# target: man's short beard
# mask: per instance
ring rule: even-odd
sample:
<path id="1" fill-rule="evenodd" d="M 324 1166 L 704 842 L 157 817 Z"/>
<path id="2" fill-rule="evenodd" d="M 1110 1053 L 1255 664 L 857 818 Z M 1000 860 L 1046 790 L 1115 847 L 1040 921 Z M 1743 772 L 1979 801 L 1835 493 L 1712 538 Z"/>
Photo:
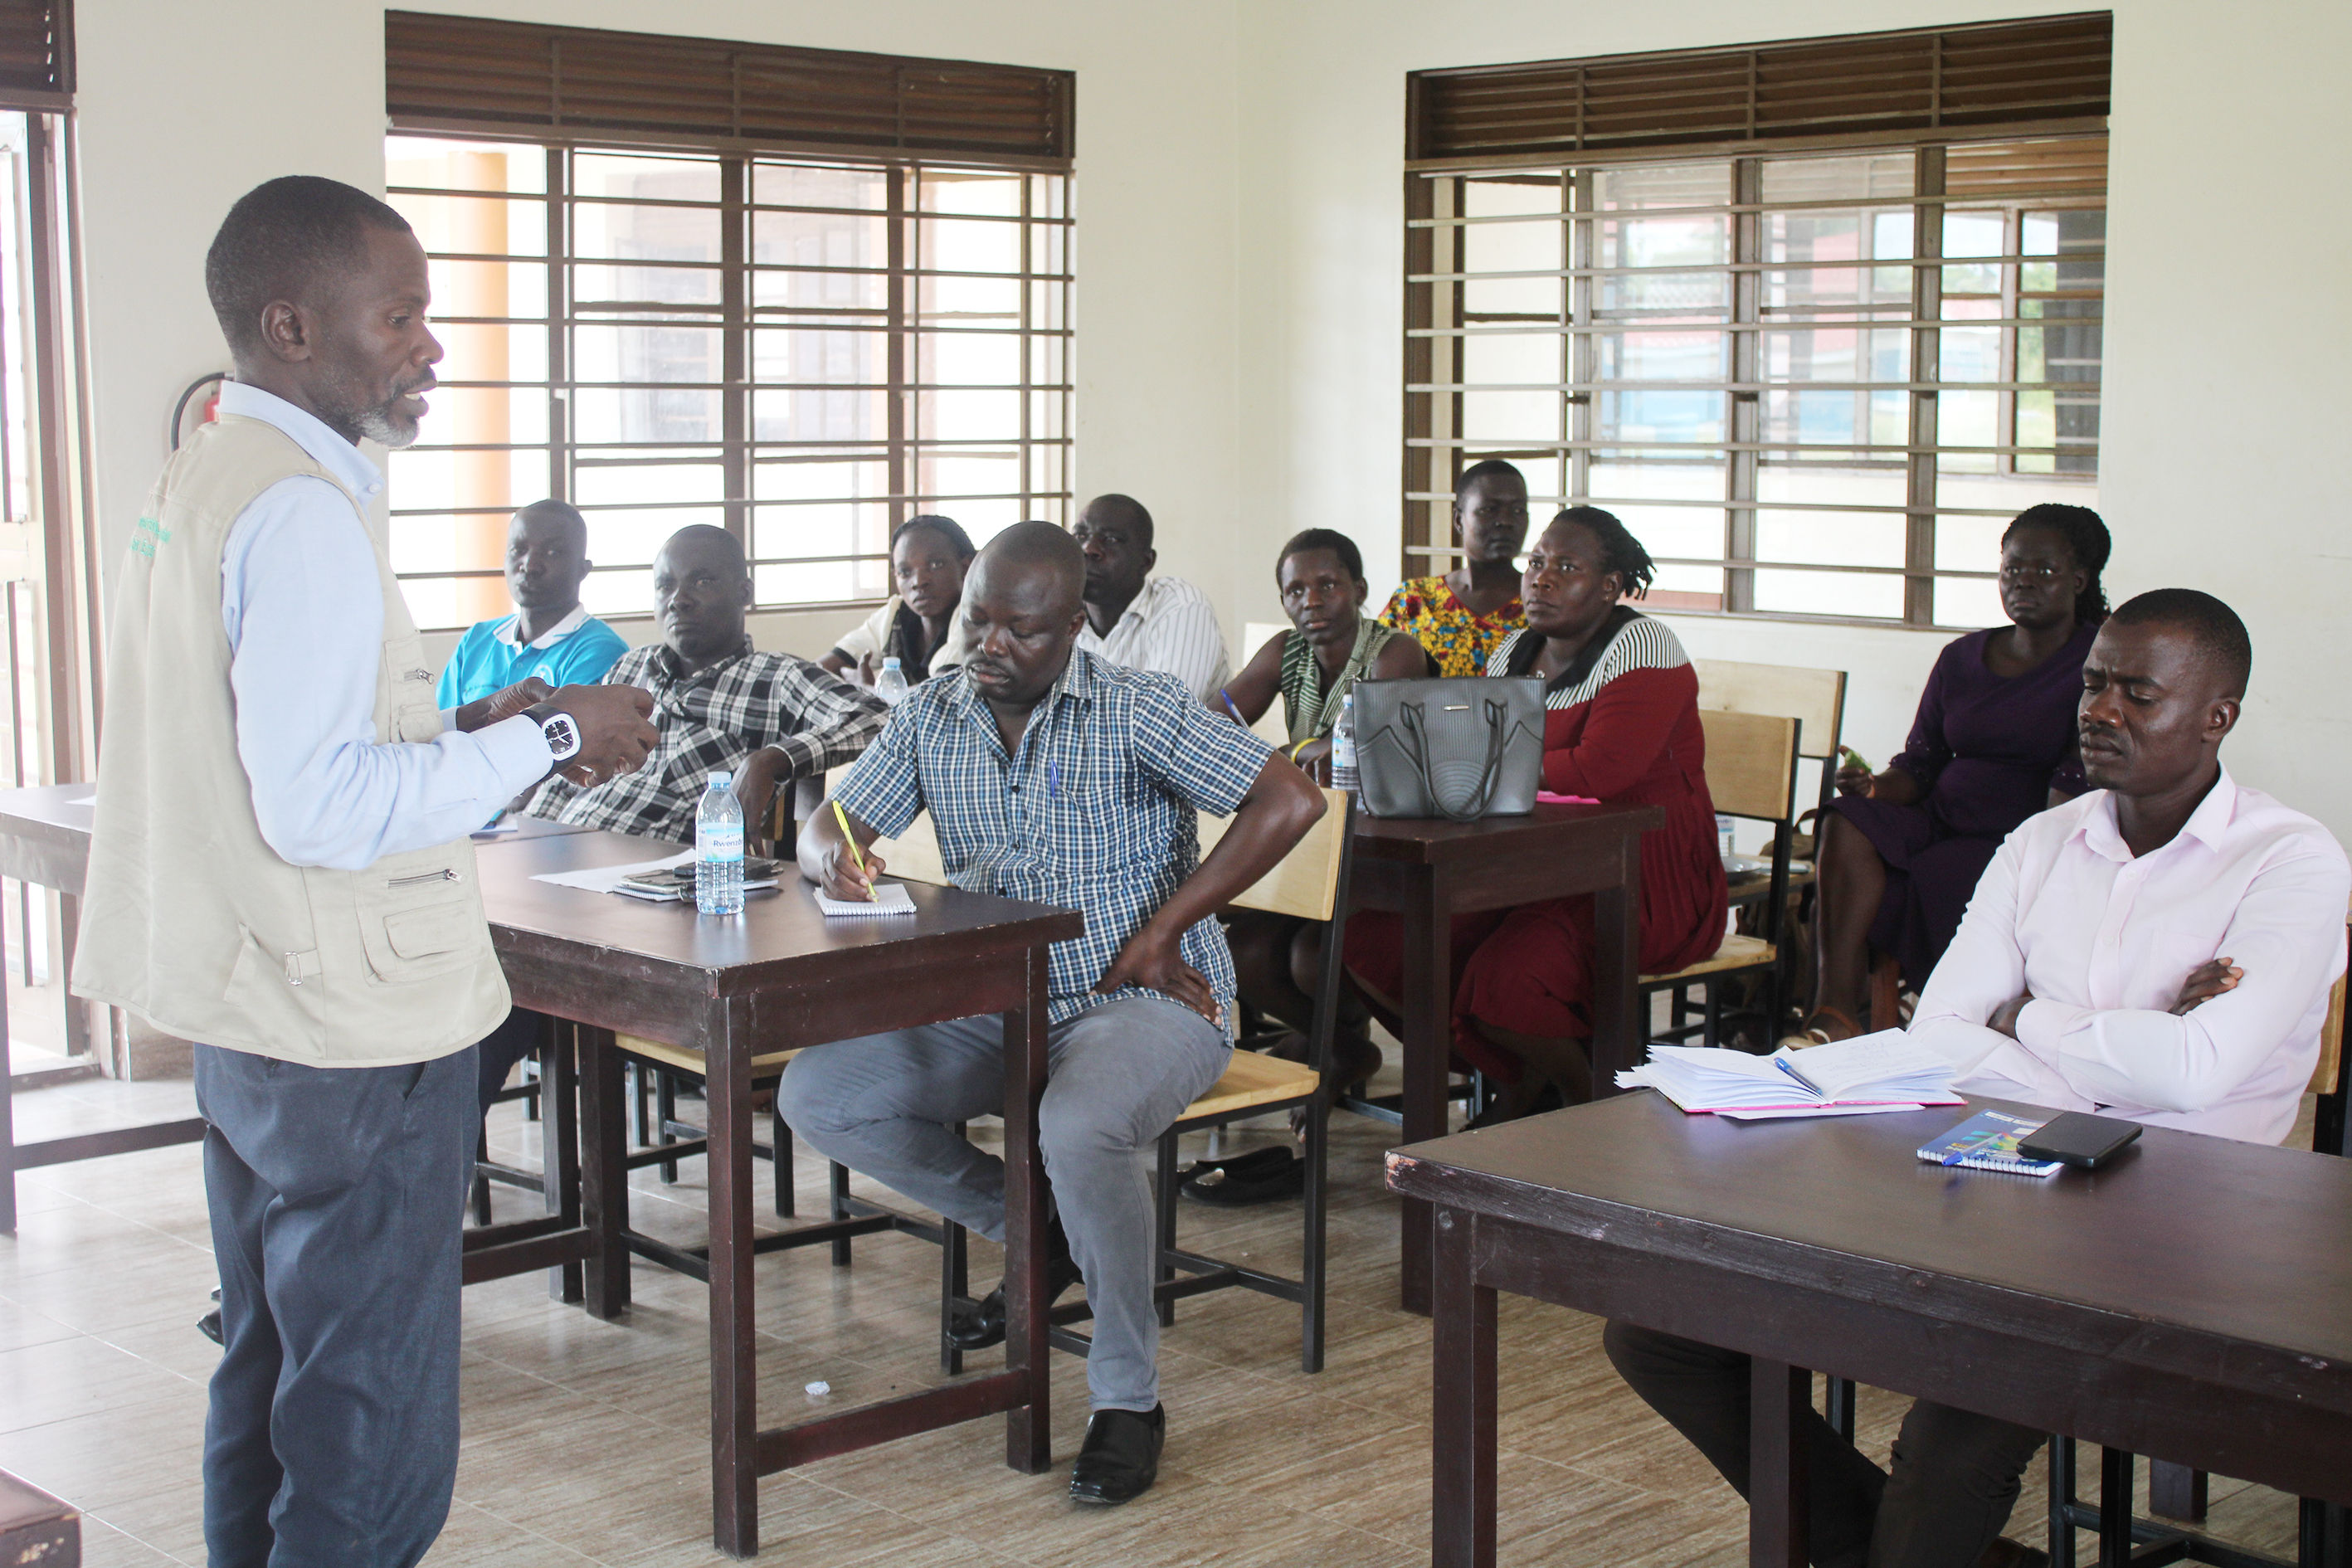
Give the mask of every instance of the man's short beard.
<path id="1" fill-rule="evenodd" d="M 413 444 L 420 434 L 420 422 L 397 414 L 394 404 L 362 410 L 352 419 L 353 426 L 364 438 L 388 448 L 402 448 Z"/>

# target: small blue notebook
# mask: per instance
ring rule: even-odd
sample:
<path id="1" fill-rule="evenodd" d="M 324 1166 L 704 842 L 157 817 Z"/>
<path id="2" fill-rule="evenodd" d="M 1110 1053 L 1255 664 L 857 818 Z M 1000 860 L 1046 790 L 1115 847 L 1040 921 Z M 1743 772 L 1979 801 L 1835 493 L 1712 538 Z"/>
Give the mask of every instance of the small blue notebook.
<path id="1" fill-rule="evenodd" d="M 2061 1162 L 2027 1160 L 2017 1156 L 2018 1142 L 2044 1126 L 2048 1119 L 2028 1119 L 1989 1109 L 1955 1126 L 1943 1137 L 1916 1150 L 1919 1161 L 1932 1164 L 1955 1164 L 1972 1169 L 2047 1177 L 2064 1168 Z"/>

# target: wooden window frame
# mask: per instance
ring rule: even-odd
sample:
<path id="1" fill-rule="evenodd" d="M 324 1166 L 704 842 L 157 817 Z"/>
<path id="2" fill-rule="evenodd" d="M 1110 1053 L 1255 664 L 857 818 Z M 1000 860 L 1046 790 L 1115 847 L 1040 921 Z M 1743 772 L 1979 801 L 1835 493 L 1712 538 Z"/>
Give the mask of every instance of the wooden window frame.
<path id="1" fill-rule="evenodd" d="M 1935 581 L 1996 575 L 1937 565 L 1936 518 L 1990 510 L 1938 505 L 1937 395 L 1993 390 L 2003 443 L 1990 449 L 1997 472 L 2015 468 L 2015 400 L 2021 390 L 2080 395 L 2084 381 L 2018 381 L 2020 213 L 2039 195 L 2074 211 L 2105 207 L 2104 165 L 2095 195 L 2078 184 L 2060 193 L 1945 189 L 1948 159 L 1978 146 L 2105 137 L 2107 16 L 2104 14 L 1727 49 L 1416 73 L 1407 82 L 1402 576 L 1442 571 L 1460 552 L 1450 542 L 1451 476 L 1483 457 L 1559 458 L 1562 505 L 1612 503 L 1590 492 L 1593 452 L 1633 443 L 1598 438 L 1594 395 L 1633 385 L 1602 381 L 1594 345 L 1603 332 L 1626 329 L 1594 310 L 1599 267 L 1592 184 L 1599 172 L 1649 164 L 1729 163 L 1728 202 L 1708 208 L 1727 217 L 1730 247 L 1729 273 L 1727 374 L 1703 388 L 1723 395 L 1722 500 L 1658 502 L 1724 510 L 1724 544 L 1719 556 L 1658 558 L 1661 564 L 1721 570 L 1720 607 L 1673 605 L 1673 612 L 1935 626 Z M 1760 415 L 1766 394 L 1818 384 L 1769 377 L 1760 348 L 1769 324 L 1762 305 L 1763 163 L 1775 156 L 1821 157 L 1864 152 L 1908 152 L 1916 163 L 1909 197 L 1853 206 L 1910 205 L 1913 229 L 1910 309 L 1900 323 L 1857 312 L 1864 327 L 1906 326 L 1911 335 L 1908 380 L 1856 386 L 1906 395 L 1904 505 L 1846 508 L 1905 517 L 1902 565 L 1853 566 L 1758 558 L 1758 515 L 1777 506 L 1833 511 L 1837 506 L 1760 500 L 1758 476 L 1768 451 Z M 1468 181 L 1477 177 L 1561 184 L 1561 420 L 1559 442 L 1484 439 L 1464 426 L 1465 310 L 1465 230 L 1480 220 L 1456 210 Z M 1942 320 L 1943 217 L 1948 205 L 2003 211 L 2009 243 L 2001 263 L 2000 381 L 1939 381 L 1941 332 L 1969 321 Z M 1758 570 L 1901 575 L 1905 589 L 1899 619 L 1757 610 Z M 1772 100 L 1763 88 L 1795 62 L 1816 74 L 1825 110 L 1795 129 L 1769 118 L 1804 120 L 1801 86 Z M 1906 89 L 1857 97 L 1853 80 L 1886 81 L 1885 61 L 1925 59 L 1929 68 Z M 1593 81 L 1639 82 L 1646 99 L 1619 100 L 1605 126 L 1585 109 Z M 1997 78 L 2004 53 L 2042 79 L 2003 98 Z M 1447 91 L 1475 82 L 1484 106 L 1446 121 Z M 2095 437 L 2060 437 L 2032 454 L 2095 451 Z M 1943 69 L 1951 59 L 1976 61 L 1975 74 L 1956 82 Z M 2056 46 L 2076 51 L 2056 61 L 2035 53 Z M 2065 253 L 2104 262 L 2104 248 Z"/>

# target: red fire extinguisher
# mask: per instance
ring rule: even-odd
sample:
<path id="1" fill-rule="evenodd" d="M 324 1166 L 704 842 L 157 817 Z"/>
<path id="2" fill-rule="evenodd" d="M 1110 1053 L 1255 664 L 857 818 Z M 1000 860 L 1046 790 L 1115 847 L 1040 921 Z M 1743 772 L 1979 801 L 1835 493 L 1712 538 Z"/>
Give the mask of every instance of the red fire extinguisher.
<path id="1" fill-rule="evenodd" d="M 220 388 L 226 379 L 224 373 L 211 373 L 199 378 L 184 390 L 175 403 L 170 420 L 167 435 L 169 449 L 176 451 L 182 443 L 184 415 L 190 403 L 200 392 L 207 394 L 201 407 L 200 424 L 208 424 L 218 420 Z"/>

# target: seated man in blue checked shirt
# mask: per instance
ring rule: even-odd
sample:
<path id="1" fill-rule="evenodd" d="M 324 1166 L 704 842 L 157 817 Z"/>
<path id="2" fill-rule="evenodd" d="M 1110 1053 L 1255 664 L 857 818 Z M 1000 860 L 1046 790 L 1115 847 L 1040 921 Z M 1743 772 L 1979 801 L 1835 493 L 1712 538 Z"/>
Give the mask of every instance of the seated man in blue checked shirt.
<path id="1" fill-rule="evenodd" d="M 731 771 L 749 838 L 760 839 L 777 787 L 796 778 L 817 775 L 860 754 L 879 731 L 890 710 L 877 698 L 791 654 L 755 651 L 745 626 L 753 587 L 741 543 L 719 527 L 694 524 L 670 536 L 654 560 L 655 616 L 665 641 L 623 653 L 604 676 L 604 684 L 636 686 L 652 693 L 657 744 L 637 773 L 587 788 L 558 775 L 541 786 L 526 809 L 531 816 L 685 844 L 692 842 L 697 803 L 713 771 Z M 514 1067 L 537 1043 L 540 1016 L 519 1008 L 479 1047 L 480 1094 L 485 1112 Z"/>
<path id="2" fill-rule="evenodd" d="M 963 594 L 966 665 L 914 689 L 836 793 L 861 849 L 929 810 L 948 874 L 963 889 L 1083 910 L 1087 934 L 1050 950 L 1048 1075 L 1037 1131 L 1059 1218 L 1050 1233 L 1047 1300 L 1084 1278 L 1095 1333 L 1087 1367 L 1093 1413 L 1069 1489 L 1076 1502 L 1122 1504 L 1152 1485 L 1166 1425 L 1158 1393 L 1152 1277 L 1153 1218 L 1142 1152 L 1227 1066 L 1234 970 L 1214 912 L 1275 867 L 1323 813 L 1312 784 L 1250 732 L 1209 712 L 1175 676 L 1118 667 L 1074 647 L 1085 624 L 1085 554 L 1057 526 L 1032 521 L 1005 531 L 979 553 Z M 817 1151 L 993 1239 L 1004 1236 L 1004 1164 L 955 1134 L 954 1124 L 1003 1110 L 1002 1024 L 989 1016 L 818 1047 L 793 1062 L 779 1089 L 778 1113 Z M 864 899 L 882 862 L 867 849 L 862 873 L 832 812 L 820 812 L 799 838 L 802 872 L 837 899 Z M 951 1333 L 965 1349 L 997 1343 L 1006 1332 L 1002 1286 Z M 1196 811 L 1233 814 L 1234 825 L 1204 861 L 1198 855 Z"/>

